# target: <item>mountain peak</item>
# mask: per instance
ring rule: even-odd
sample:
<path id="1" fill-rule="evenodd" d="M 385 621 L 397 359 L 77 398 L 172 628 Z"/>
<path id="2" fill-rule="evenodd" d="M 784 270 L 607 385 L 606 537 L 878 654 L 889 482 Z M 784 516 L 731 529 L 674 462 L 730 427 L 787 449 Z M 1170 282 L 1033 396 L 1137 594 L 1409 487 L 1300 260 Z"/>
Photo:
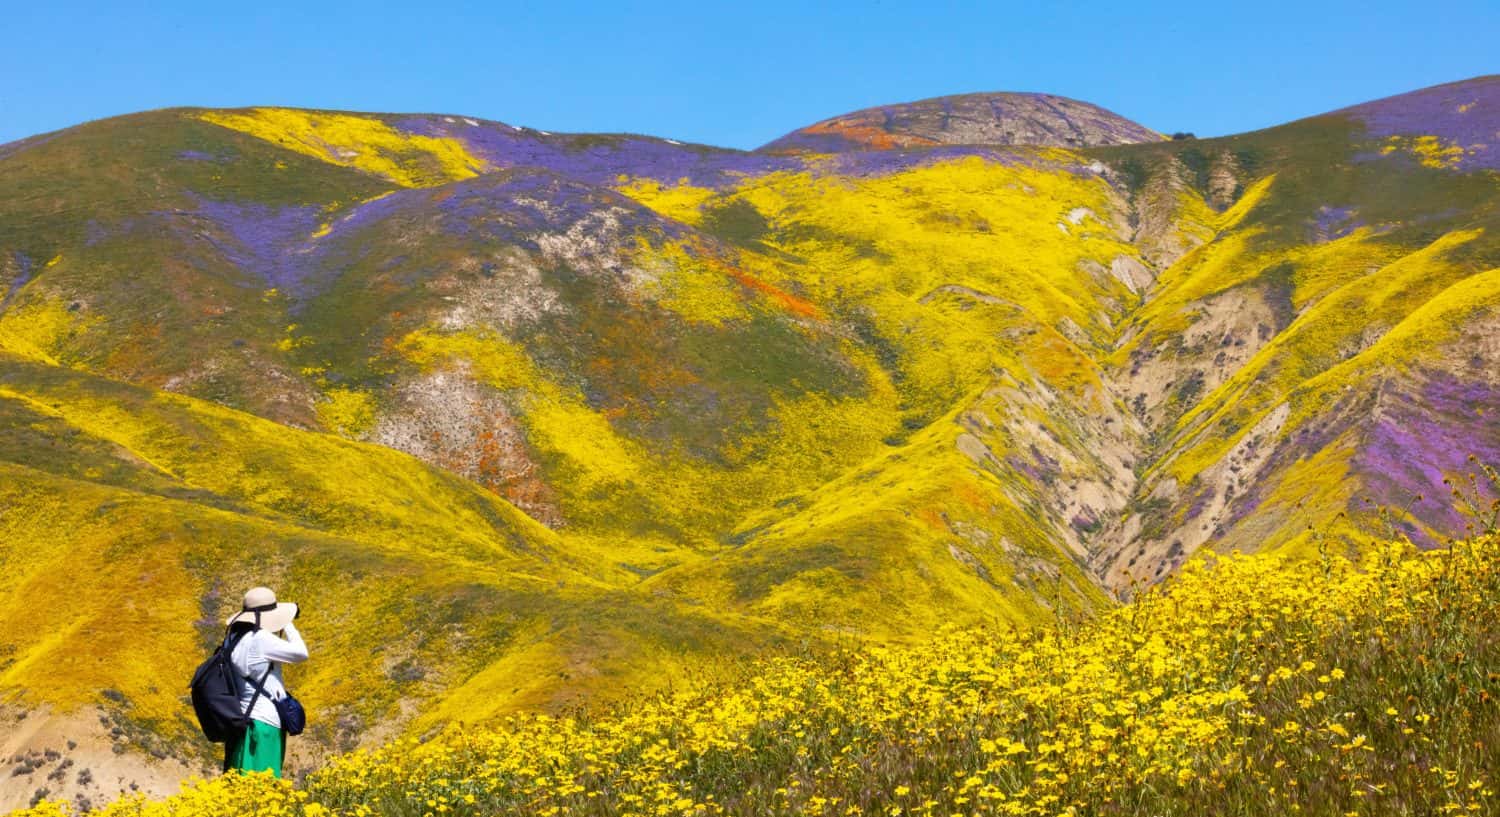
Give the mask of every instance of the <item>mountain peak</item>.
<path id="1" fill-rule="evenodd" d="M 1160 141 L 1161 135 L 1096 105 L 1055 95 L 1036 93 L 991 92 L 937 97 L 918 101 L 873 107 L 830 118 L 792 132 L 757 149 L 762 152 L 791 154 L 853 151 L 963 144 L 1081 147 Z"/>

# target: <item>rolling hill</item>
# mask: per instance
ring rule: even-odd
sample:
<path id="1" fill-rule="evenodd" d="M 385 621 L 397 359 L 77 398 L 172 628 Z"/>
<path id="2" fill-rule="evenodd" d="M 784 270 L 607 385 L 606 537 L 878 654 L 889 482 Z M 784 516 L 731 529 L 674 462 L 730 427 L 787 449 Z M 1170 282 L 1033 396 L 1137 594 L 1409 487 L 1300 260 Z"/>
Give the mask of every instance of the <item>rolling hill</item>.
<path id="1" fill-rule="evenodd" d="M 981 93 L 943 97 L 866 109 L 825 120 L 796 130 L 757 149 L 771 154 L 823 153 L 957 144 L 1022 145 L 1066 147 L 1088 147 L 1161 141 L 1162 136 L 1111 112 L 1085 102 L 1047 94 L 1027 93 Z"/>
<path id="2" fill-rule="evenodd" d="M 746 655 L 858 643 L 920 641 L 945 623 L 1032 622 L 1096 610 L 1166 576 L 1197 550 L 1360 551 L 1374 536 L 1401 533 L 1427 547 L 1463 532 L 1443 479 L 1500 458 L 1500 244 L 1500 78 L 1487 77 L 1407 94 L 1241 136 L 1173 141 L 1088 104 L 1036 94 L 968 95 L 848 113 L 747 153 L 635 135 L 553 134 L 465 116 L 364 114 L 277 108 L 164 110 L 108 119 L 0 147 L 0 553 L 0 715 L 18 724 L 0 767 L 1 804 L 24 804 L 38 788 L 97 797 L 132 782 L 159 790 L 201 760 L 179 687 L 243 586 L 264 581 L 305 603 L 314 658 L 293 680 L 318 716 L 296 759 L 305 769 L 325 752 L 518 709 L 553 708 L 720 675 Z M 48 777 L 63 761 L 89 758 L 112 778 Z"/>

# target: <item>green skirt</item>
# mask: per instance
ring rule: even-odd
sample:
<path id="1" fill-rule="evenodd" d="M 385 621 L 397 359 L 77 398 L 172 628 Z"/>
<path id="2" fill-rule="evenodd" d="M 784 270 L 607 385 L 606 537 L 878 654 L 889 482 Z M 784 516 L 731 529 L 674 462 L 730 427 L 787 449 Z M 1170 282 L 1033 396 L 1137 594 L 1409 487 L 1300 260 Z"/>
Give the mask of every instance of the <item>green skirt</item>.
<path id="1" fill-rule="evenodd" d="M 239 735 L 230 737 L 226 742 L 224 770 L 257 771 L 271 771 L 275 777 L 281 778 L 285 753 L 286 734 L 282 729 L 257 721 L 252 720 L 246 731 Z"/>

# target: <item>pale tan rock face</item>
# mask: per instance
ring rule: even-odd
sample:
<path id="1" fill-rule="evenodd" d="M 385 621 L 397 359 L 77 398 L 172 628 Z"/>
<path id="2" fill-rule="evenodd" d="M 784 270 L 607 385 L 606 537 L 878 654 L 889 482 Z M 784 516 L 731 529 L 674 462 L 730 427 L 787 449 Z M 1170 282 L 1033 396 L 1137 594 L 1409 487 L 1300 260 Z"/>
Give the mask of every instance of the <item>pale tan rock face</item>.
<path id="1" fill-rule="evenodd" d="M 111 734 L 118 729 L 104 710 L 87 708 L 59 714 L 46 707 L 31 709 L 0 706 L 0 771 L 5 785 L 0 785 L 0 811 L 24 808 L 41 792 L 47 799 L 68 801 L 77 806 L 100 806 L 125 794 L 139 791 L 157 797 L 176 792 L 182 779 L 195 775 L 209 775 L 215 771 L 204 757 L 154 757 L 131 742 L 128 734 Z"/>

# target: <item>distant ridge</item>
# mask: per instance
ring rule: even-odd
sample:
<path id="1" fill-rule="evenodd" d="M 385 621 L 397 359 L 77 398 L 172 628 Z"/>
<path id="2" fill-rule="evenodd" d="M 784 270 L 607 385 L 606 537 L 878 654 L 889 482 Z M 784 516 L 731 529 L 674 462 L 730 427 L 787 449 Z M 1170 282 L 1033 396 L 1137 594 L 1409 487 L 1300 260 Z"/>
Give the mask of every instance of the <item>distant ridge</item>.
<path id="1" fill-rule="evenodd" d="M 1066 147 L 1092 147 L 1161 141 L 1162 135 L 1100 107 L 1084 102 L 1050 94 L 993 92 L 937 97 L 914 102 L 878 106 L 836 116 L 794 131 L 757 149 L 761 152 L 781 154 L 822 153 L 947 145 L 1028 145 Z"/>
<path id="2" fill-rule="evenodd" d="M 1500 169 L 1500 132 L 1496 131 L 1492 112 L 1500 102 L 1500 75 L 1489 75 L 1429 87 L 1352 106 L 1331 112 L 1336 115 L 1348 116 L 1363 122 L 1369 135 L 1379 137 L 1427 137 L 1433 140 L 1429 149 L 1449 150 L 1454 166 L 1463 169 Z"/>

